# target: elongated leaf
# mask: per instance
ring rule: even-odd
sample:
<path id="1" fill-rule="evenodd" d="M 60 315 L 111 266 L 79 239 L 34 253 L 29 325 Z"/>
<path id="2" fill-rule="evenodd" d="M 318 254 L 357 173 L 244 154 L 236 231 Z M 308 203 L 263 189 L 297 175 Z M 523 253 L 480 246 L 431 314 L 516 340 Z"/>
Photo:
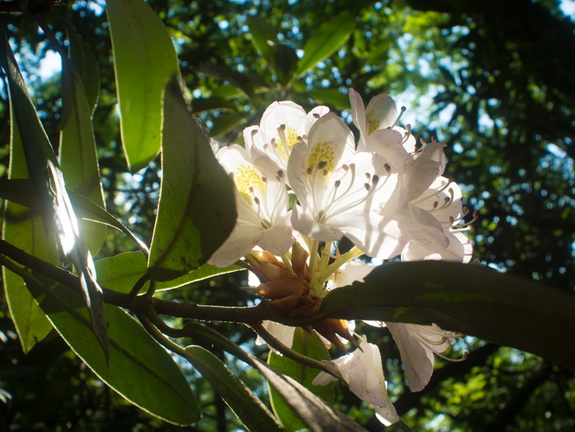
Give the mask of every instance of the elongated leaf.
<path id="1" fill-rule="evenodd" d="M 253 97 L 254 93 L 254 86 L 251 80 L 248 76 L 235 71 L 227 66 L 203 65 L 199 65 L 194 68 L 197 72 L 205 74 L 229 83 L 242 91 L 249 97 Z"/>
<path id="2" fill-rule="evenodd" d="M 312 68 L 319 62 L 328 57 L 343 45 L 353 30 L 355 23 L 354 18 L 349 12 L 344 12 L 331 19 L 323 23 L 316 32 L 306 43 L 304 47 L 304 55 L 300 60 L 297 67 L 296 75 L 300 76 Z"/>
<path id="3" fill-rule="evenodd" d="M 298 58 L 295 50 L 287 45 L 277 44 L 274 48 L 273 58 L 272 62 L 274 71 L 280 83 L 284 85 L 288 84 L 292 79 L 298 63 Z"/>
<path id="4" fill-rule="evenodd" d="M 147 165 L 157 154 L 161 147 L 162 107 L 162 96 L 164 87 L 170 76 L 179 72 L 175 50 L 170 36 L 159 18 L 144 0 L 107 0 L 107 13 L 113 49 L 117 91 L 120 108 L 122 141 L 129 168 L 133 173 Z"/>
<path id="5" fill-rule="evenodd" d="M 322 432 L 326 431 L 335 432 L 353 431 L 366 432 L 363 428 L 351 420 L 344 414 L 323 400 L 293 379 L 286 377 L 256 357 L 244 351 L 232 341 L 210 328 L 191 322 L 186 325 L 186 330 L 193 330 L 194 338 L 209 346 L 216 346 L 226 351 L 257 369 L 289 404 L 313 432 Z"/>
<path id="6" fill-rule="evenodd" d="M 79 232 L 78 223 L 66 189 L 62 172 L 52 146 L 40 121 L 4 32 L 2 32 L 0 43 L 0 60 L 8 78 L 11 107 L 21 139 L 29 175 L 40 195 L 49 224 L 54 224 L 60 253 L 72 262 L 80 277 L 85 301 L 90 311 L 94 331 L 104 350 L 107 350 L 106 322 L 103 311 L 103 293 L 96 281 L 92 258 Z"/>
<path id="7" fill-rule="evenodd" d="M 130 237 L 143 253 L 148 254 L 148 247 L 141 241 L 126 227 L 118 220 L 104 209 L 86 198 L 71 191 L 68 191 L 71 202 L 78 216 L 83 220 L 105 225 L 116 229 L 123 232 Z M 30 179 L 0 179 L 0 197 L 30 208 L 39 213 L 43 207 L 38 193 Z"/>
<path id="8" fill-rule="evenodd" d="M 279 31 L 271 25 L 265 20 L 257 16 L 249 16 L 247 22 L 252 38 L 252 42 L 263 58 L 269 66 L 273 66 L 274 45 L 278 44 L 277 36 Z"/>
<path id="9" fill-rule="evenodd" d="M 105 208 L 103 193 L 100 180 L 95 141 L 91 118 L 91 108 L 88 103 L 82 82 L 79 76 L 68 59 L 63 59 L 62 83 L 63 87 L 63 110 L 66 114 L 65 124 L 61 132 L 60 151 L 60 162 L 67 188 L 85 197 L 100 206 Z M 80 228 L 84 239 L 92 254 L 96 254 L 102 246 L 106 236 L 106 226 L 98 225 L 80 221 Z"/>
<path id="10" fill-rule="evenodd" d="M 340 92 L 336 89 L 313 88 L 309 91 L 305 91 L 307 96 L 325 104 L 328 104 L 340 109 L 349 109 L 349 99 L 348 95 Z"/>
<path id="11" fill-rule="evenodd" d="M 226 113 L 214 120 L 212 129 L 210 131 L 210 137 L 216 137 L 224 134 L 240 124 L 248 115 L 247 113 L 234 111 L 229 113 Z"/>
<path id="12" fill-rule="evenodd" d="M 447 330 L 452 330 L 523 350 L 539 355 L 546 359 L 571 368 L 575 368 L 575 352 L 569 345 L 575 325 L 575 296 L 535 282 L 500 273 L 484 266 L 435 261 L 424 262 L 390 263 L 377 268 L 361 283 L 335 290 L 325 297 L 317 316 L 336 316 L 341 318 L 375 320 L 424 324 L 435 323 Z"/>
<path id="13" fill-rule="evenodd" d="M 214 389 L 251 432 L 271 432 L 283 430 L 275 418 L 262 403 L 237 376 L 232 373 L 216 356 L 203 348 L 198 346 L 186 346 L 187 358 L 190 362 L 214 388 Z"/>
<path id="14" fill-rule="evenodd" d="M 56 329 L 72 349 L 90 368 L 98 377 L 130 402 L 153 415 L 171 423 L 179 425 L 188 425 L 198 420 L 200 415 L 199 408 L 185 377 L 170 355 L 132 318 L 118 307 L 106 305 L 106 314 L 109 325 L 109 358 L 105 357 L 96 338 L 90 330 L 90 320 L 88 312 L 75 290 L 59 284 L 49 287 L 34 276 L 27 280 L 28 287 Z"/>
<path id="15" fill-rule="evenodd" d="M 88 105 L 91 112 L 94 110 L 99 96 L 100 80 L 98 64 L 92 51 L 89 45 L 81 38 L 79 34 L 75 31 L 64 21 L 63 23 L 66 25 L 66 30 L 70 44 L 70 58 L 75 70 L 78 74 L 83 85 Z"/>
<path id="16" fill-rule="evenodd" d="M 141 251 L 123 253 L 110 257 L 104 258 L 95 262 L 98 276 L 98 280 L 101 286 L 118 292 L 129 293 L 134 285 L 147 271 L 147 265 L 146 258 Z M 190 283 L 218 275 L 243 270 L 243 267 L 235 265 L 224 268 L 220 268 L 205 264 L 190 273 L 170 281 L 156 283 L 156 290 L 163 290 L 177 288 Z"/>
<path id="17" fill-rule="evenodd" d="M 289 404 L 313 432 L 365 432 L 366 430 L 358 424 L 349 419 L 347 416 L 324 401 L 298 382 L 287 376 L 281 374 L 260 360 L 254 357 L 254 361 L 253 365 L 261 372 L 268 381 Z"/>
<path id="18" fill-rule="evenodd" d="M 331 383 L 325 386 L 313 386 L 312 381 L 320 372 L 316 369 L 308 367 L 286 357 L 271 351 L 267 363 L 279 372 L 292 378 L 321 398 L 329 403 L 333 403 L 335 395 L 334 391 L 335 383 Z M 294 339 L 292 349 L 297 352 L 311 358 L 318 360 L 331 360 L 330 355 L 324 344 L 316 333 L 308 333 L 301 328 L 297 328 L 294 335 Z M 306 427 L 305 423 L 295 414 L 287 402 L 281 397 L 277 391 L 270 387 L 270 398 L 274 411 L 284 426 L 287 431 L 296 431 Z"/>
<path id="19" fill-rule="evenodd" d="M 4 214 L 2 220 L 2 236 L 4 240 L 17 245 L 25 251 L 54 264 L 58 262 L 58 254 L 54 237 L 49 237 L 42 220 L 38 206 L 34 209 L 27 208 L 15 203 L 7 202 L 4 208 Z M 36 343 L 44 338 L 52 328 L 44 313 L 39 307 L 27 289 L 21 277 L 2 267 L 2 276 L 6 299 L 23 351 L 27 353 Z M 9 173 L 10 178 L 28 177 L 28 172 L 18 129 L 14 123 L 13 113 L 11 111 L 11 135 Z M 32 186 L 31 181 L 25 180 Z"/>
<path id="20" fill-rule="evenodd" d="M 177 81 L 174 77 L 166 88 L 164 103 L 164 120 L 162 154 L 162 165 L 163 173 L 157 218 L 154 229 L 148 265 L 151 277 L 159 281 L 172 280 L 200 267 L 225 240 L 235 224 L 236 215 L 233 186 L 231 181 L 215 158 L 208 139 L 195 120 L 188 112 Z"/>

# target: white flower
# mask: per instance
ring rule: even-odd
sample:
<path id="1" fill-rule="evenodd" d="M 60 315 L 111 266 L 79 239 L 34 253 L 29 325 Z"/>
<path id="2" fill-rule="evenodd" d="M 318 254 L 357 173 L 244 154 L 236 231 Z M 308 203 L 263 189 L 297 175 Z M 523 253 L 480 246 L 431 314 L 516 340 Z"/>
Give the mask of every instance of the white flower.
<path id="1" fill-rule="evenodd" d="M 410 390 L 414 392 L 422 390 L 428 383 L 432 376 L 434 365 L 434 354 L 440 354 L 448 348 L 452 340 L 460 335 L 447 331 L 443 330 L 437 325 L 426 326 L 413 324 L 393 323 L 388 322 L 387 326 L 399 348 L 400 354 L 405 371 Z"/>
<path id="2" fill-rule="evenodd" d="M 395 423 L 400 420 L 387 392 L 387 388 L 383 371 L 379 348 L 363 339 L 358 349 L 351 353 L 332 361 L 337 367 L 342 377 L 348 385 L 351 391 L 363 400 L 374 405 L 379 418 L 386 426 Z M 320 372 L 316 378 L 312 382 L 313 385 L 325 385 L 336 380 L 336 378 L 324 372 Z"/>
<path id="3" fill-rule="evenodd" d="M 313 124 L 318 119 L 330 110 L 324 106 L 317 106 L 308 115 L 302 107 L 290 101 L 273 102 L 266 110 L 263 115 L 259 126 L 252 126 L 244 129 L 244 140 L 246 148 L 251 157 L 255 161 L 262 157 L 268 158 L 276 165 L 278 170 L 286 171 L 290 155 L 295 144 L 305 138 Z"/>
<path id="4" fill-rule="evenodd" d="M 354 123 L 360 131 L 360 137 L 358 145 L 358 151 L 374 152 L 382 155 L 394 171 L 403 172 L 410 166 L 414 159 L 413 155 L 415 148 L 415 139 L 409 131 L 396 125 L 404 110 L 399 115 L 395 103 L 388 93 L 383 93 L 371 99 L 366 108 L 360 95 L 350 88 L 349 95 L 352 111 L 352 118 Z"/>
<path id="5" fill-rule="evenodd" d="M 412 204 L 428 212 L 442 225 L 444 233 L 450 243 L 447 248 L 438 247 L 435 243 L 414 240 L 410 241 L 402 253 L 402 261 L 427 260 L 431 259 L 462 262 L 467 263 L 471 260 L 472 252 L 471 242 L 463 232 L 469 229 L 469 224 L 459 224 L 465 213 L 461 203 L 461 190 L 457 184 L 444 177 L 438 177 L 421 197 L 413 201 Z"/>
<path id="6" fill-rule="evenodd" d="M 275 167 L 262 163 L 257 166 L 251 162 L 245 150 L 237 144 L 220 149 L 217 154 L 219 162 L 232 177 L 236 187 L 236 201 L 238 216 L 236 224 L 230 236 L 218 250 L 210 258 L 209 263 L 216 266 L 223 267 L 230 265 L 239 259 L 249 254 L 256 245 L 276 255 L 282 255 L 286 253 L 294 242 L 288 209 L 289 199 L 282 172 L 274 172 Z"/>
<path id="7" fill-rule="evenodd" d="M 360 249 L 368 255 L 386 258 L 397 255 L 407 240 L 402 239 L 395 220 L 383 218 L 376 210 L 382 205 L 378 201 L 392 195 L 398 177 L 389 174 L 383 159 L 377 155 L 368 153 L 356 153 L 353 134 L 344 122 L 332 113 L 328 113 L 319 119 L 310 130 L 308 140 L 297 143 L 294 147 L 288 165 L 288 177 L 290 185 L 298 198 L 299 204 L 294 207 L 292 215 L 292 226 L 303 234 L 314 240 L 328 242 L 338 240 L 346 236 Z"/>

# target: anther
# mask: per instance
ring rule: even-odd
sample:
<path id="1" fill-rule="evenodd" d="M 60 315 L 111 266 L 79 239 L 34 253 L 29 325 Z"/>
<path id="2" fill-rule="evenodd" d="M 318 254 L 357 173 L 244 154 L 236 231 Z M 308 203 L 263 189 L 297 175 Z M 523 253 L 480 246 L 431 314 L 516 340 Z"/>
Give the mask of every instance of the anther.
<path id="1" fill-rule="evenodd" d="M 327 162 L 325 161 L 321 161 L 317 164 L 316 168 L 319 170 L 323 170 L 327 165 Z"/>
<path id="2" fill-rule="evenodd" d="M 368 183 L 364 183 L 364 186 L 367 191 L 370 191 L 371 187 Z"/>
<path id="3" fill-rule="evenodd" d="M 267 177 L 263 176 L 261 178 L 262 182 L 267 183 Z"/>
<path id="4" fill-rule="evenodd" d="M 384 166 L 384 167 L 388 174 L 391 172 L 391 167 L 390 165 L 386 163 Z"/>
<path id="5" fill-rule="evenodd" d="M 339 188 L 341 184 L 341 181 L 340 180 L 336 180 L 334 184 L 335 189 L 336 188 Z"/>

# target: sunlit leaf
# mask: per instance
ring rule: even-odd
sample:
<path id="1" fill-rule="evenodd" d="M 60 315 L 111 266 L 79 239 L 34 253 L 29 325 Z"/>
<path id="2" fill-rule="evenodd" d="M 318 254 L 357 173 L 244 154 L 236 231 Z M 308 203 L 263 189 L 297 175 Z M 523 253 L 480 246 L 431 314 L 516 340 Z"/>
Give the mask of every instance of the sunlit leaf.
<path id="1" fill-rule="evenodd" d="M 187 110 L 178 82 L 173 78 L 166 88 L 164 103 L 164 117 L 162 155 L 162 168 L 163 172 L 157 218 L 154 229 L 148 265 L 152 279 L 159 281 L 171 280 L 188 273 L 204 264 L 227 237 L 235 224 L 236 215 L 233 186 L 231 181 L 215 158 L 207 136 Z"/>
<path id="2" fill-rule="evenodd" d="M 309 38 L 304 47 L 304 55 L 300 60 L 297 67 L 296 75 L 300 76 L 312 68 L 319 62 L 325 59 L 341 47 L 350 35 L 353 30 L 355 23 L 354 17 L 349 12 L 343 12 L 335 17 L 324 22 L 313 36 Z"/>
<path id="3" fill-rule="evenodd" d="M 311 368 L 270 350 L 268 361 L 269 365 L 279 372 L 292 378 L 310 390 L 328 403 L 333 403 L 335 394 L 334 391 L 335 383 L 331 383 L 325 386 L 316 386 L 312 385 L 312 381 L 319 373 L 318 369 Z M 331 360 L 330 355 L 324 344 L 316 333 L 310 333 L 305 331 L 301 328 L 297 328 L 294 334 L 294 339 L 292 347 L 293 350 L 308 357 L 318 360 Z M 296 431 L 307 427 L 272 386 L 270 388 L 270 398 L 274 411 L 284 426 L 287 431 Z"/>
<path id="4" fill-rule="evenodd" d="M 185 377 L 170 355 L 132 318 L 118 307 L 109 305 L 105 306 L 109 327 L 109 355 L 107 359 L 103 353 L 96 338 L 90 330 L 90 320 L 88 312 L 77 292 L 71 288 L 58 284 L 49 287 L 35 276 L 27 279 L 28 287 L 56 329 L 72 349 L 90 368 L 99 378 L 125 398 L 145 411 L 168 422 L 180 425 L 188 425 L 199 419 L 200 413 L 196 400 Z"/>
<path id="5" fill-rule="evenodd" d="M 121 117 L 121 127 L 122 141 L 129 168 L 133 173 L 147 165 L 157 154 L 161 146 L 162 106 L 162 98 L 164 87 L 170 76 L 178 73 L 178 63 L 173 43 L 166 29 L 157 15 L 144 0 L 107 0 L 107 13 L 113 49 L 117 91 Z"/>
<path id="6" fill-rule="evenodd" d="M 2 238 L 10 243 L 16 244 L 24 251 L 52 263 L 58 263 L 58 253 L 56 247 L 55 239 L 47 233 L 38 207 L 31 209 L 12 202 L 6 202 L 2 222 Z M 44 313 L 39 307 L 27 289 L 22 278 L 2 266 L 2 276 L 6 299 L 23 351 L 27 353 L 36 343 L 44 338 L 52 328 Z M 28 178 L 28 172 L 18 129 L 13 123 L 14 119 L 11 114 L 11 132 L 9 178 Z M 26 181 L 32 186 L 31 180 Z M 13 192 L 18 193 L 18 187 Z"/>
<path id="7" fill-rule="evenodd" d="M 91 118 L 91 109 L 88 103 L 82 82 L 78 74 L 68 60 L 63 60 L 62 80 L 63 96 L 62 109 L 65 114 L 60 143 L 60 162 L 67 188 L 85 197 L 100 206 L 105 208 L 103 193 L 100 180 L 95 141 Z M 96 254 L 103 244 L 106 234 L 106 226 L 80 221 L 80 228 L 84 239 L 92 254 Z"/>
<path id="8" fill-rule="evenodd" d="M 328 294 L 322 303 L 318 316 L 337 316 L 341 318 L 391 321 L 424 324 L 436 323 L 442 328 L 459 332 L 533 353 L 546 359 L 575 369 L 575 351 L 567 348 L 575 323 L 575 296 L 535 282 L 500 273 L 484 266 L 436 261 L 424 262 L 388 263 L 373 270 L 363 282 L 334 290 Z"/>
<path id="9" fill-rule="evenodd" d="M 203 348 L 198 346 L 186 346 L 187 358 L 190 362 L 212 386 L 214 389 L 251 432 L 270 432 L 283 430 L 275 418 L 262 403 L 237 376 L 232 373 L 216 356 Z"/>
<path id="10" fill-rule="evenodd" d="M 8 78 L 11 108 L 15 119 L 14 124 L 18 129 L 29 175 L 39 193 L 48 226 L 53 225 L 61 255 L 72 262 L 81 280 L 84 298 L 92 318 L 92 327 L 103 349 L 107 350 L 106 322 L 103 309 L 103 294 L 95 279 L 93 260 L 80 234 L 77 220 L 66 189 L 62 172 L 53 149 L 36 111 L 5 35 L 3 32 L 0 44 L 0 60 Z"/>
<path id="11" fill-rule="evenodd" d="M 98 277 L 98 282 L 105 288 L 124 293 L 129 293 L 138 280 L 147 273 L 147 265 L 146 258 L 141 251 L 135 252 L 127 252 L 95 261 Z M 215 267 L 208 264 L 204 264 L 196 270 L 173 280 L 156 283 L 156 289 L 161 290 L 177 288 L 187 284 L 219 275 L 233 272 L 243 270 L 243 267 L 235 265 L 224 268 Z M 142 288 L 145 289 L 146 285 Z"/>
<path id="12" fill-rule="evenodd" d="M 68 26 L 65 26 L 70 44 L 69 50 L 70 52 L 70 59 L 75 70 L 78 74 L 83 85 L 88 105 L 91 112 L 94 110 L 99 96 L 100 84 L 100 80 L 98 64 L 94 55 L 90 47 L 80 36 L 80 35 Z"/>
<path id="13" fill-rule="evenodd" d="M 126 227 L 117 219 L 101 207 L 86 198 L 71 191 L 68 191 L 70 199 L 78 217 L 85 221 L 108 226 L 123 232 L 130 237 L 139 248 L 147 255 L 149 250 L 146 245 L 140 240 Z M 42 208 L 42 204 L 39 195 L 31 180 L 27 179 L 0 179 L 0 197 L 30 208 L 36 212 L 40 212 Z"/>

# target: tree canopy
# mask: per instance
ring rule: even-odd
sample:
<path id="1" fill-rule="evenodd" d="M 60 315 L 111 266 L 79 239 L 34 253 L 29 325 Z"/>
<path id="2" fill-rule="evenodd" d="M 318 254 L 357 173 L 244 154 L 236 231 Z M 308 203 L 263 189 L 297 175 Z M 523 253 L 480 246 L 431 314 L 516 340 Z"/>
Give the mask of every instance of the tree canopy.
<path id="1" fill-rule="evenodd" d="M 0 261 L 5 294 L 0 304 L 1 371 L 0 382 L 1 425 L 4 430 L 266 430 L 378 430 L 383 428 L 366 403 L 341 383 L 319 388 L 311 383 L 324 361 L 347 354 L 339 347 L 328 349 L 310 329 L 323 319 L 357 319 L 359 331 L 381 350 L 389 395 L 402 421 L 388 430 L 572 430 L 575 420 L 575 347 L 572 341 L 575 222 L 574 207 L 575 18 L 566 1 L 544 0 L 461 2 L 456 0 L 234 1 L 129 0 L 56 2 L 40 0 L 27 2 L 1 2 L 3 95 L 0 107 L 0 195 L 4 202 Z M 291 100 L 308 111 L 321 104 L 340 115 L 358 138 L 361 134 L 350 101 L 351 88 L 367 100 L 386 92 L 407 109 L 400 122 L 425 143 L 444 142 L 448 162 L 443 176 L 460 184 L 465 208 L 460 224 L 469 225 L 474 261 L 468 264 L 429 262 L 383 264 L 361 282 L 329 293 L 313 315 L 282 314 L 246 289 L 248 260 L 221 269 L 207 264 L 237 223 L 232 181 L 211 151 L 234 143 L 247 148 L 243 128 L 258 124 L 272 102 Z M 420 392 L 411 392 L 405 380 L 406 368 L 392 331 L 360 323 L 360 319 L 435 325 L 470 335 L 456 340 L 437 362 L 430 383 Z M 263 319 L 298 326 L 292 350 L 283 351 L 260 323 Z M 63 57 L 61 72 L 49 77 L 42 73 L 42 59 L 51 51 Z M 325 261 L 327 266 L 354 249 L 348 235 Z M 283 355 L 255 343 L 257 334 Z"/>

